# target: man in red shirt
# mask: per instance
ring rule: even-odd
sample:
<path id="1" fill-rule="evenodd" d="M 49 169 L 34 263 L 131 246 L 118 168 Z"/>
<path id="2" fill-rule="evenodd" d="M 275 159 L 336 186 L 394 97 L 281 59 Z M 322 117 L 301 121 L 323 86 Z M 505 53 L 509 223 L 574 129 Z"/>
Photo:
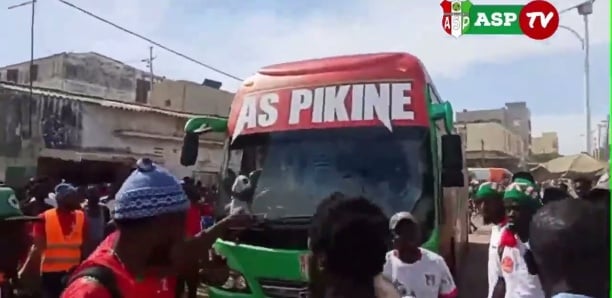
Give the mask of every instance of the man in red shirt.
<path id="1" fill-rule="evenodd" d="M 162 168 L 156 165 L 150 159 L 143 159 L 137 162 L 137 168 L 126 180 L 116 195 L 113 216 L 117 231 L 108 236 L 88 258 L 76 270 L 62 296 L 64 298 L 93 298 L 138 297 L 175 298 L 178 290 L 176 275 L 187 275 L 203 259 L 208 259 L 208 253 L 213 243 L 229 228 L 243 228 L 251 223 L 251 217 L 244 215 L 231 216 L 218 223 L 205 232 L 201 232 L 189 239 L 185 239 L 186 215 L 190 204 L 178 180 Z"/>

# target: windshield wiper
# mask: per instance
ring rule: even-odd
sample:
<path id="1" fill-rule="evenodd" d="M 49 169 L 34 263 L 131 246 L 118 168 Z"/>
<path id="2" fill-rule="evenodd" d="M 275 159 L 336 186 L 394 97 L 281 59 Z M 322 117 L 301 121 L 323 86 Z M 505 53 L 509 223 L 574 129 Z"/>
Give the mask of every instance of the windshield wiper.
<path id="1" fill-rule="evenodd" d="M 288 216 L 272 219 L 267 219 L 268 222 L 279 223 L 308 223 L 312 220 L 312 215 L 298 215 L 296 216 Z"/>
<path id="2" fill-rule="evenodd" d="M 271 226 L 302 226 L 309 225 L 312 219 L 312 215 L 298 215 L 296 216 L 287 216 L 271 219 L 263 217 L 258 217 L 257 220 L 258 223 L 254 226 L 258 227 L 263 228 Z"/>

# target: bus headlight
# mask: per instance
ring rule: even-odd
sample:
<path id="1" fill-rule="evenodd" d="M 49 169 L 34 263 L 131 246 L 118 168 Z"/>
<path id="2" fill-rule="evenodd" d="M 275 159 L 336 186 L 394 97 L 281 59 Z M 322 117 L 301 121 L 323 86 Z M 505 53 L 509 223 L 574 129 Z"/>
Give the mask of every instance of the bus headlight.
<path id="1" fill-rule="evenodd" d="M 236 271 L 232 270 L 230 270 L 230 274 L 225 282 L 221 287 L 223 289 L 228 291 L 241 292 L 248 292 L 250 291 L 248 285 L 248 284 L 244 276 L 240 273 Z"/>

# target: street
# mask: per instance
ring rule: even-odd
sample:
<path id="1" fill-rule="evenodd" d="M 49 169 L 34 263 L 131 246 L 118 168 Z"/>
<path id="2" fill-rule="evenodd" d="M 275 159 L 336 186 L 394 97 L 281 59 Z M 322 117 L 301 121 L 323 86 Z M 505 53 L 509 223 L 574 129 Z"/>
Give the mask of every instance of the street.
<path id="1" fill-rule="evenodd" d="M 487 294 L 487 255 L 488 245 L 491 228 L 490 226 L 483 226 L 480 217 L 474 218 L 474 223 L 478 226 L 478 230 L 469 236 L 469 249 L 462 269 L 458 278 L 459 298 L 484 298 Z M 198 297 L 208 297 L 204 287 L 199 289 Z"/>
<path id="2" fill-rule="evenodd" d="M 474 219 L 474 223 L 478 226 L 478 230 L 469 236 L 469 249 L 462 269 L 459 276 L 459 298 L 484 298 L 487 294 L 487 254 L 489 238 L 491 227 L 489 226 L 483 226 L 480 217 Z"/>

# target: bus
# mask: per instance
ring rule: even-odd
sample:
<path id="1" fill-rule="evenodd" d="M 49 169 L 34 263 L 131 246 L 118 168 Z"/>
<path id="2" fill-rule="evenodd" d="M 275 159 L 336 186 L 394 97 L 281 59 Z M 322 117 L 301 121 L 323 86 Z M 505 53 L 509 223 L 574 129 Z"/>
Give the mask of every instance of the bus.
<path id="1" fill-rule="evenodd" d="M 452 105 L 441 98 L 419 58 L 407 53 L 378 53 L 334 57 L 286 63 L 264 67 L 244 82 L 235 95 L 228 118 L 196 117 L 187 121 L 181 161 L 185 166 L 194 164 L 197 158 L 198 136 L 211 131 L 227 133 L 223 165 L 220 170 L 219 205 L 229 204 L 234 192 L 231 187 L 237 175 L 258 172 L 257 179 L 252 185 L 252 213 L 262 219 L 262 223 L 241 233 L 238 244 L 233 240 L 218 240 L 214 246 L 216 253 L 226 259 L 230 272 L 226 283 L 219 287 L 209 287 L 209 297 L 307 297 L 307 230 L 316 207 L 320 201 L 334 192 L 365 197 L 379 205 L 388 216 L 400 211 L 410 211 L 423 225 L 425 233 L 422 246 L 443 256 L 453 272 L 457 272 L 467 243 L 468 231 L 467 175 L 461 139 L 454 131 Z M 229 168 L 230 164 L 241 165 L 236 169 Z"/>

